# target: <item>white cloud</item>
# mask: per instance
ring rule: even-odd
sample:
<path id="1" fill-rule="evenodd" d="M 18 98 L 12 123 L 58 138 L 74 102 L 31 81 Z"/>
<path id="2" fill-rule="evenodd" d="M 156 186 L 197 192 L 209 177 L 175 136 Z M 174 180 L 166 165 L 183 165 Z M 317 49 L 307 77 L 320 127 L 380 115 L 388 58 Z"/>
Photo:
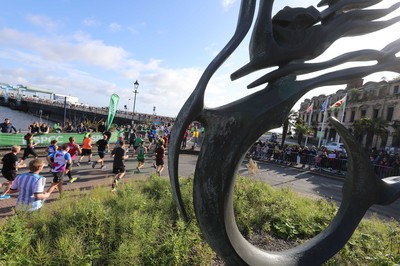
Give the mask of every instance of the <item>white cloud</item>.
<path id="1" fill-rule="evenodd" d="M 236 0 L 222 0 L 221 5 L 222 3 L 223 8 L 226 10 L 230 8 L 230 7 L 236 3 Z"/>
<path id="2" fill-rule="evenodd" d="M 88 27 L 92 27 L 100 25 L 100 22 L 93 18 L 87 18 L 83 20 L 82 23 L 84 26 Z"/>
<path id="3" fill-rule="evenodd" d="M 108 29 L 112 32 L 117 32 L 122 30 L 122 29 L 121 25 L 115 22 L 111 23 L 108 27 Z"/>
<path id="4" fill-rule="evenodd" d="M 58 24 L 48 17 L 47 16 L 35 15 L 28 15 L 26 18 L 28 22 L 29 22 L 34 25 L 44 29 L 48 31 L 52 31 L 58 28 Z"/>

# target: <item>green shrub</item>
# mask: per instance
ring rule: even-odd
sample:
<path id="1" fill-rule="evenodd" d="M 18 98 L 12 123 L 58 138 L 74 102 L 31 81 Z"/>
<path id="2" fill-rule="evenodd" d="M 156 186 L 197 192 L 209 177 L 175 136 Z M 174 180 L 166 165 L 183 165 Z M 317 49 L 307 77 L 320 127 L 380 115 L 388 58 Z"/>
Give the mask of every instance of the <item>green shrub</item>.
<path id="1" fill-rule="evenodd" d="M 109 188 L 99 187 L 85 193 L 77 191 L 65 193 L 63 198 L 47 205 L 40 211 L 29 215 L 20 214 L 1 221 L 0 228 L 0 265 L 212 265 L 215 254 L 203 239 L 194 217 L 192 193 L 193 184 L 191 178 L 182 178 L 180 181 L 183 200 L 191 222 L 185 223 L 179 216 L 172 196 L 169 181 L 153 175 L 148 180 L 132 181 L 121 185 L 116 193 L 110 193 Z M 236 183 L 234 195 L 234 206 L 237 224 L 243 235 L 249 239 L 256 234 L 265 235 L 269 239 L 281 239 L 302 242 L 314 236 L 326 228 L 336 211 L 335 203 L 325 200 L 315 200 L 298 196 L 289 189 L 274 189 L 266 183 L 255 181 L 240 177 Z M 392 265 L 400 262 L 399 237 L 400 228 L 397 221 L 383 222 L 376 218 L 362 222 L 351 239 L 341 251 L 325 264 L 328 265 Z"/>

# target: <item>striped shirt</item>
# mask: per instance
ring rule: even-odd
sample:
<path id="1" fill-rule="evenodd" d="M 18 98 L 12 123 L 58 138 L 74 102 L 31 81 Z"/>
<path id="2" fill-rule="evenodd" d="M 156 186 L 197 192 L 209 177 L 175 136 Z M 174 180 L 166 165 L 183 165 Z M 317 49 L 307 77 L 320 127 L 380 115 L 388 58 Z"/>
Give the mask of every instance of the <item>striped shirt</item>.
<path id="1" fill-rule="evenodd" d="M 46 178 L 38 174 L 30 173 L 25 173 L 18 175 L 12 184 L 11 189 L 20 191 L 19 193 L 16 205 L 17 205 L 18 209 L 29 211 L 33 211 L 38 209 L 42 207 L 43 201 L 41 200 L 37 200 L 34 196 L 35 193 L 43 193 L 45 186 L 46 182 Z"/>

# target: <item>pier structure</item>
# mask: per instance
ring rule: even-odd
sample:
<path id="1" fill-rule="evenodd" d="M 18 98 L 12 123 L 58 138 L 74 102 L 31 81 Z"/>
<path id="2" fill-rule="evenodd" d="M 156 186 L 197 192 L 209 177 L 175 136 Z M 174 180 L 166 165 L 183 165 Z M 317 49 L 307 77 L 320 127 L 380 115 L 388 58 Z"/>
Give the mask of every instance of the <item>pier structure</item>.
<path id="1" fill-rule="evenodd" d="M 64 121 L 64 111 L 66 120 L 65 122 L 69 122 L 76 126 L 81 122 L 87 122 L 96 123 L 100 121 L 107 121 L 108 113 L 108 107 L 95 107 L 71 103 L 64 104 L 64 102 L 45 99 L 41 99 L 37 97 L 29 96 L 20 97 L 10 94 L 5 98 L 3 92 L 0 92 L 0 106 L 6 106 L 14 110 L 17 110 L 29 113 L 40 118 L 43 118 L 51 121 L 63 123 Z M 135 124 L 140 124 L 154 122 L 166 123 L 174 121 L 174 119 L 170 117 L 149 114 L 135 113 L 132 117 L 132 112 L 118 110 L 113 121 L 114 124 L 123 125 L 131 124 L 133 118 Z"/>

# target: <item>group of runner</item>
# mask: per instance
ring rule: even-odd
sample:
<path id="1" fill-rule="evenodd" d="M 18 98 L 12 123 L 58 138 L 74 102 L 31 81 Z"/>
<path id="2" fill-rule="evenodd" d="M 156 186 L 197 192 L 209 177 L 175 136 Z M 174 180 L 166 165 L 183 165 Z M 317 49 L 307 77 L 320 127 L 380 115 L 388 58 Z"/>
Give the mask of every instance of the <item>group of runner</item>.
<path id="1" fill-rule="evenodd" d="M 99 158 L 95 161 L 92 161 L 92 138 L 90 132 L 84 136 L 82 149 L 73 136 L 69 138 L 69 142 L 58 146 L 57 140 L 53 140 L 47 149 L 46 161 L 39 159 L 37 154 L 34 149 L 36 144 L 33 141 L 32 134 L 28 133 L 25 137 L 26 145 L 22 158 L 18 160 L 18 154 L 21 150 L 21 146 L 13 146 L 10 151 L 0 160 L 3 165 L 1 173 L 7 182 L 0 185 L 0 187 L 5 187 L 3 192 L 0 196 L 0 200 L 9 198 L 11 193 L 19 192 L 17 203 L 17 207 L 21 209 L 31 211 L 36 210 L 42 207 L 42 201 L 50 196 L 53 191 L 57 189 L 61 197 L 63 189 L 63 177 L 67 174 L 70 184 L 78 179 L 72 176 L 72 165 L 79 166 L 86 155 L 89 163 L 94 169 L 98 164 L 102 170 L 106 167 L 104 160 L 106 154 L 109 149 L 109 136 L 105 133 L 102 138 L 95 143 L 98 149 L 98 154 Z M 125 145 L 125 140 L 122 138 L 117 141 L 114 148 L 111 152 L 113 159 L 112 173 L 115 175 L 111 186 L 113 191 L 115 191 L 119 182 L 125 175 L 126 171 L 125 166 L 125 162 L 129 157 L 128 153 L 129 149 Z M 164 168 L 165 148 L 166 143 L 162 137 L 156 140 L 156 146 L 154 150 L 156 161 L 153 166 L 160 177 Z M 145 155 L 148 151 L 144 144 L 144 141 L 139 134 L 134 141 L 134 152 L 132 156 L 137 156 L 138 164 L 135 171 L 139 173 L 145 162 Z M 53 178 L 52 182 L 49 188 L 45 191 L 46 178 L 39 174 L 47 164 L 50 168 Z M 29 172 L 18 175 L 19 168 L 26 167 L 24 161 L 30 154 L 35 157 L 29 164 Z"/>

